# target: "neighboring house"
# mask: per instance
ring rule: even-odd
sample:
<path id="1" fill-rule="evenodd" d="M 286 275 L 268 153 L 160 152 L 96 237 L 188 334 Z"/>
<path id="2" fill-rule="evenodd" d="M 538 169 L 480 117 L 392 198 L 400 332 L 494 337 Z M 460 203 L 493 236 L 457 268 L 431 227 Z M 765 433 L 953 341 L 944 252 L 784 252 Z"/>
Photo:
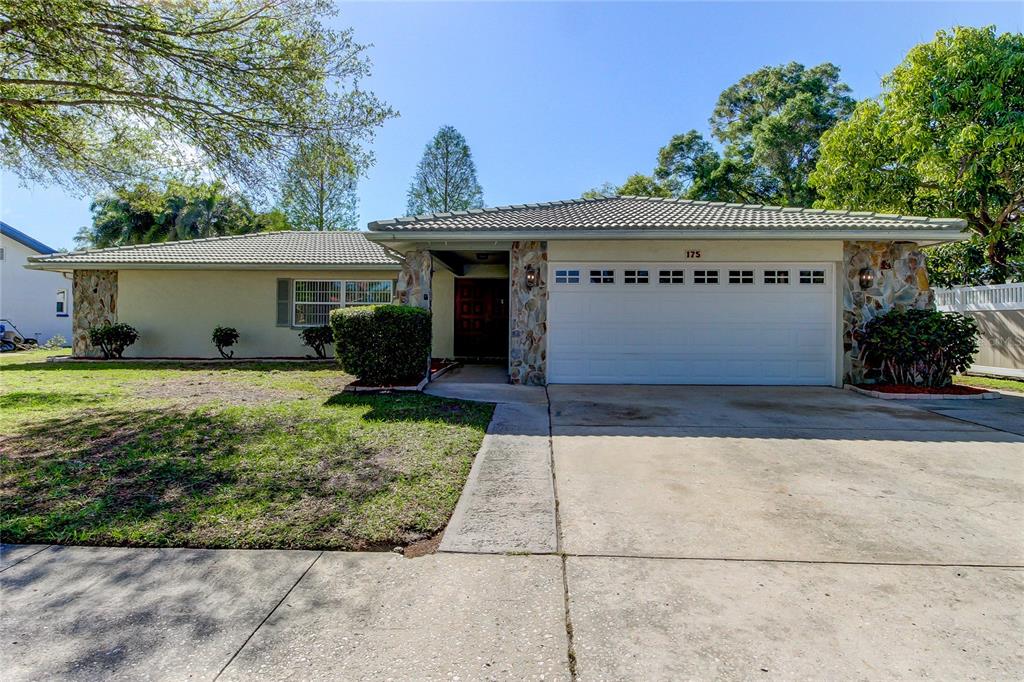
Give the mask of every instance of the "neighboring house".
<path id="1" fill-rule="evenodd" d="M 371 223 L 367 234 L 341 234 L 383 273 L 397 278 L 397 299 L 433 311 L 433 356 L 507 361 L 512 383 L 840 384 L 845 380 L 871 380 L 873 369 L 863 365 L 855 330 L 867 320 L 894 306 L 933 307 L 921 246 L 962 239 L 963 221 L 956 220 L 633 197 L 609 197 L 409 217 Z M 280 323 L 282 306 L 269 307 L 281 282 L 299 278 L 291 266 L 315 255 L 320 268 L 336 264 L 346 251 L 325 252 L 322 241 L 332 234 L 285 233 L 287 244 L 269 241 L 271 234 L 81 253 L 38 259 L 31 267 L 75 270 L 76 284 L 89 277 L 119 282 L 118 318 L 136 325 L 145 340 L 131 350 L 136 355 L 210 355 L 207 337 L 214 324 L 232 324 L 243 334 L 238 355 L 295 355 L 266 329 L 275 309 Z M 258 275 L 249 261 L 231 260 L 234 272 L 207 261 L 221 245 L 259 243 L 260 257 L 280 271 L 267 275 L 257 290 L 239 284 Z M 76 330 L 111 306 L 81 297 L 75 305 L 90 308 L 76 319 Z M 217 276 L 220 287 L 188 285 L 199 262 Z M 265 339 L 258 347 L 243 347 L 247 332 Z M 168 249 L 190 250 L 172 262 Z M 357 270 L 351 276 L 368 282 L 374 278 Z M 344 268 L 358 268 L 350 257 Z"/>
<path id="2" fill-rule="evenodd" d="M 312 352 L 300 342 L 299 333 L 302 328 L 327 324 L 330 310 L 339 306 L 390 302 L 401 259 L 387 248 L 368 241 L 362 234 L 349 232 L 295 232 L 281 231 L 73 252 L 34 259 L 28 268 L 74 272 L 75 294 L 73 352 L 75 356 L 96 356 L 99 352 L 88 344 L 88 328 L 107 322 L 123 321 L 137 328 L 141 338 L 125 352 L 125 357 L 217 357 L 210 337 L 215 326 L 235 327 L 241 336 L 234 349 L 236 357 L 301 357 Z"/>
<path id="3" fill-rule="evenodd" d="M 1024 283 L 1009 283 L 1009 284 L 941 289 L 935 290 L 938 310 L 966 313 L 975 319 L 981 333 L 979 352 L 975 355 L 972 370 L 981 373 L 1024 378 Z"/>
<path id="4" fill-rule="evenodd" d="M 9 320 L 8 327 L 13 324 L 22 335 L 42 343 L 58 335 L 70 342 L 72 331 L 71 316 L 72 302 L 72 281 L 60 273 L 31 271 L 24 268 L 29 258 L 58 253 L 55 249 L 51 248 L 0 220 L 0 319 Z"/>

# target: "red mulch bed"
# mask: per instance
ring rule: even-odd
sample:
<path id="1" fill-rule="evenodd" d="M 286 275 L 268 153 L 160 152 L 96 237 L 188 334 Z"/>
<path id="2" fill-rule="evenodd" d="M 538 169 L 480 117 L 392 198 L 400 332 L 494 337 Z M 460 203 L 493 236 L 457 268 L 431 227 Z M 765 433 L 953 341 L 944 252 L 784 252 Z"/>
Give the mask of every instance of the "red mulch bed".
<path id="1" fill-rule="evenodd" d="M 952 385 L 940 388 L 921 387 L 909 385 L 891 384 L 857 384 L 858 388 L 884 393 L 899 394 L 924 394 L 947 395 L 975 395 L 989 392 L 984 389 L 959 385 Z"/>

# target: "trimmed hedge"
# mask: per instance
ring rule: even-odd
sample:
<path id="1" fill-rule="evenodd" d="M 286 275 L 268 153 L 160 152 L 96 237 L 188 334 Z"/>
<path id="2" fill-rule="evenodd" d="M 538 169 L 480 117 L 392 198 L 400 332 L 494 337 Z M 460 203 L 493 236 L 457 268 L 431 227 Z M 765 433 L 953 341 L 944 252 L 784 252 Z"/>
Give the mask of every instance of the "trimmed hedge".
<path id="1" fill-rule="evenodd" d="M 384 386 L 399 384 L 413 380 L 417 382 L 425 376 L 431 347 L 431 312 L 417 307 L 391 304 L 342 308 L 332 311 L 330 321 L 334 336 L 337 357 L 342 368 L 366 384 Z"/>
<path id="2" fill-rule="evenodd" d="M 880 364 L 884 379 L 889 383 L 943 388 L 952 382 L 952 376 L 969 368 L 978 349 L 979 331 L 977 324 L 972 318 L 959 313 L 920 309 L 894 309 L 869 321 L 863 328 L 863 344 L 867 356 Z"/>

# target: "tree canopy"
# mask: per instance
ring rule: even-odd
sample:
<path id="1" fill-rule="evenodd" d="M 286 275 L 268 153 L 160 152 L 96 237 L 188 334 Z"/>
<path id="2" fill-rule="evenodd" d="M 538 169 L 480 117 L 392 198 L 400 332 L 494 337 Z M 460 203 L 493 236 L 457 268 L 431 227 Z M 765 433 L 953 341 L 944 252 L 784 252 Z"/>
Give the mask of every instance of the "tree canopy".
<path id="1" fill-rule="evenodd" d="M 186 2 L 138 2 L 134 0 L 4 0 L 0 6 L 0 162 L 25 181 L 56 182 L 80 192 L 160 178 L 184 168 L 205 166 L 248 187 L 265 191 L 299 141 L 323 132 L 358 143 L 369 139 L 375 128 L 395 113 L 358 83 L 370 72 L 364 46 L 355 42 L 351 31 L 326 28 L 321 20 L 334 12 L 330 0 L 190 0 Z"/>
<path id="2" fill-rule="evenodd" d="M 633 173 L 618 190 L 618 194 L 629 196 L 644 196 L 668 198 L 673 196 L 670 188 L 654 177 L 640 173 Z"/>
<path id="3" fill-rule="evenodd" d="M 356 194 L 358 166 L 345 144 L 326 135 L 301 143 L 290 161 L 282 188 L 282 207 L 294 228 L 319 231 L 330 230 L 358 230 L 356 209 L 358 201 Z"/>
<path id="4" fill-rule="evenodd" d="M 196 184 L 173 181 L 161 190 L 146 184 L 112 190 L 97 197 L 91 204 L 92 225 L 80 229 L 75 241 L 82 247 L 101 248 L 187 239 L 250 233 L 259 231 L 288 229 L 288 223 L 282 211 L 256 212 L 246 198 L 220 181 Z"/>
<path id="5" fill-rule="evenodd" d="M 652 176 L 632 176 L 630 184 L 637 194 L 719 201 L 775 204 L 789 206 L 810 206 L 817 196 L 807 180 L 817 161 L 820 136 L 838 121 L 845 119 L 855 106 L 849 88 L 839 77 L 839 68 L 829 62 L 808 69 L 797 62 L 785 65 L 764 67 L 746 76 L 722 92 L 710 119 L 711 130 L 722 151 L 695 129 L 675 135 L 658 151 L 657 164 Z"/>
<path id="6" fill-rule="evenodd" d="M 462 134 L 451 126 L 443 126 L 426 147 L 407 195 L 407 215 L 413 215 L 436 212 L 460 211 L 483 206 L 483 191 L 477 179 L 476 170 L 468 144 Z"/>
<path id="7" fill-rule="evenodd" d="M 1024 34 L 997 34 L 994 28 L 959 27 L 950 32 L 939 31 L 933 41 L 916 46 L 896 68 L 883 79 L 881 97 L 859 103 L 852 117 L 823 136 L 820 161 L 810 180 L 821 196 L 817 205 L 827 208 L 856 208 L 908 214 L 922 214 L 964 218 L 985 249 L 993 282 L 1016 276 L 1013 253 L 1024 209 Z"/>

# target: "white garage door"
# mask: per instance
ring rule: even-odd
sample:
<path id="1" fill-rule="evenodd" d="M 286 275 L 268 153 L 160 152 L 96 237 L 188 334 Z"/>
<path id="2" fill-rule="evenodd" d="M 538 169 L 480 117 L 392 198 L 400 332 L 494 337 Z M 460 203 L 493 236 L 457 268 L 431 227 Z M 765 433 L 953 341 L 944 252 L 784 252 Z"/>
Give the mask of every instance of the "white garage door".
<path id="1" fill-rule="evenodd" d="M 751 384 L 833 384 L 835 371 L 835 278 L 832 264 L 740 263 L 686 263 L 552 263 L 549 267 L 549 298 L 548 376 L 552 383 Z"/>

